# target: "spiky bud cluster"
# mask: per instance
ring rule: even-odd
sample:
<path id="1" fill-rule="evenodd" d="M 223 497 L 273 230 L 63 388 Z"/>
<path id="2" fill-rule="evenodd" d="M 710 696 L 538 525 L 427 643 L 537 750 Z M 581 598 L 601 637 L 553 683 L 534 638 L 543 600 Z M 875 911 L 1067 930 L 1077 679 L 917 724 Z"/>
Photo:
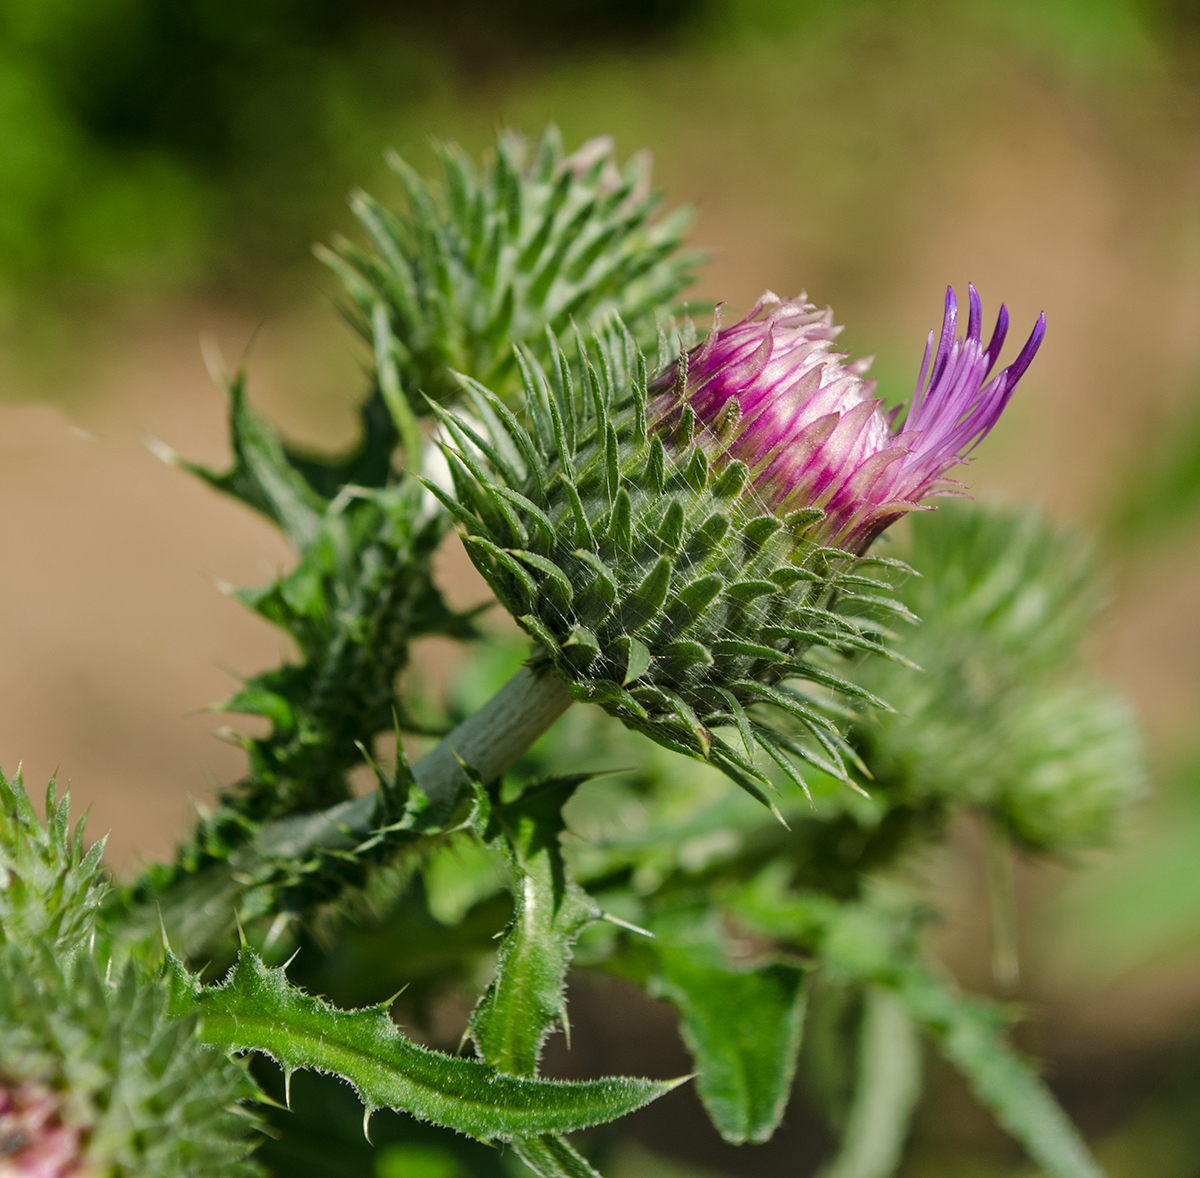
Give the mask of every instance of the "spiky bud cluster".
<path id="1" fill-rule="evenodd" d="M 658 221 L 653 218 L 662 197 L 651 189 L 649 158 L 644 152 L 618 168 L 612 139 L 602 136 L 565 155 L 558 129 L 550 125 L 535 145 L 511 131 L 499 135 L 491 163 L 480 170 L 456 143 L 434 144 L 443 172 L 443 184 L 431 185 L 394 152 L 387 159 L 405 189 L 407 208 L 391 210 L 362 192 L 352 199 L 353 210 L 367 232 L 374 252 L 366 252 L 343 240 L 321 255 L 342 279 L 350 299 L 350 320 L 377 351 L 384 339 L 400 383 L 409 395 L 448 400 L 459 393 L 455 372 L 466 373 L 503 392 L 513 368 L 512 344 L 519 341 L 541 352 L 546 325 L 561 333 L 573 320 L 616 313 L 632 326 L 653 322 L 654 314 L 669 306 L 690 279 L 700 255 L 679 253 L 690 214 L 684 209 Z"/>
<path id="2" fill-rule="evenodd" d="M 467 550 L 502 602 L 542 647 L 576 698 L 593 701 L 669 748 L 711 759 L 757 797 L 768 780 L 754 758 L 760 748 L 802 787 L 797 757 L 847 781 L 846 761 L 857 762 L 818 700 L 822 688 L 878 704 L 873 696 L 834 672 L 830 655 L 888 651 L 882 640 L 887 617 L 907 614 L 875 571 L 896 563 L 862 554 L 871 537 L 932 489 L 962 444 L 956 432 L 939 433 L 949 412 L 961 416 L 984 404 L 968 441 L 990 428 L 1015 380 L 1007 372 L 987 387 L 978 357 L 977 297 L 966 343 L 944 343 L 929 384 L 910 415 L 930 418 L 922 428 L 895 435 L 857 367 L 830 352 L 831 320 L 802 302 L 764 298 L 747 319 L 724 333 L 717 322 L 705 343 L 668 364 L 669 354 L 660 355 L 661 376 L 648 383 L 645 358 L 618 322 L 601 332 L 573 366 L 552 339 L 548 374 L 527 351 L 520 356 L 526 408 L 524 424 L 481 383 L 466 382 L 483 427 L 440 413 L 459 446 L 447 449 L 457 496 L 438 492 L 465 527 Z"/>
<path id="3" fill-rule="evenodd" d="M 117 971 L 99 957 L 96 911 L 105 889 L 100 873 L 101 844 L 86 848 L 82 822 L 70 831 L 67 802 L 48 790 L 45 825 L 39 820 L 18 775 L 11 783 L 0 774 L 0 1174 L 7 1178 L 98 1178 L 102 1175 L 249 1176 L 262 1173 L 248 1158 L 250 1121 L 234 1107 L 256 1091 L 243 1066 L 203 1042 L 196 1016 L 172 1017 L 167 977 L 134 959 Z"/>
<path id="4" fill-rule="evenodd" d="M 1146 789 L 1143 749 L 1132 707 L 1120 695 L 1081 666 L 1080 647 L 1105 598 L 1093 553 L 1078 534 L 1050 525 L 1034 511 L 957 505 L 913 522 L 910 560 L 921 576 L 904 584 L 905 602 L 926 621 L 907 635 L 902 647 L 925 671 L 918 673 L 876 661 L 857 670 L 856 679 L 875 693 L 905 701 L 905 714 L 879 717 L 856 726 L 851 736 L 876 774 L 878 798 L 916 808 L 938 800 L 967 801 L 986 812 L 1028 851 L 1062 853 L 1110 842 Z"/>

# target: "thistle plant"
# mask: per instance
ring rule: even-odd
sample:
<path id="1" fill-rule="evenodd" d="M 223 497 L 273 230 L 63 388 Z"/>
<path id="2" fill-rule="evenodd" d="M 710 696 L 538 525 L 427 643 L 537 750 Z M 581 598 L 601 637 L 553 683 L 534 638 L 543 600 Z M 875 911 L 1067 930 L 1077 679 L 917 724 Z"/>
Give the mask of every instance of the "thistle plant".
<path id="1" fill-rule="evenodd" d="M 270 518 L 296 549 L 296 566 L 265 587 L 230 592 L 295 639 L 295 659 L 248 678 L 222 708 L 267 719 L 267 734 L 243 738 L 248 767 L 165 863 L 114 887 L 52 794 L 41 824 L 18 782 L 0 782 L 0 1161 L 13 1174 L 385 1173 L 371 1137 L 495 1178 L 518 1164 L 545 1178 L 595 1178 L 618 1120 L 685 1081 L 611 1076 L 566 1082 L 540 1074 L 547 1041 L 572 1026 L 566 991 L 572 969 L 603 970 L 672 1003 L 695 1066 L 694 1087 L 716 1131 L 733 1144 L 764 1142 L 777 1130 L 799 1077 L 841 1141 L 826 1178 L 883 1178 L 897 1167 L 920 1088 L 921 1036 L 930 1038 L 1047 1173 L 1092 1178 L 1100 1172 L 1035 1069 L 1007 1044 L 1003 1011 L 959 992 L 932 960 L 924 934 L 934 902 L 911 869 L 964 810 L 988 826 L 998 855 L 1064 856 L 1109 839 L 1144 786 L 1140 746 L 1128 707 L 1081 666 L 1077 651 L 1100 598 L 1087 546 L 1029 513 L 930 502 L 966 490 L 950 477 L 996 424 L 1043 341 L 1043 318 L 1005 368 L 1006 309 L 986 345 L 975 288 L 962 334 L 952 290 L 906 406 L 886 412 L 863 363 L 836 353 L 832 312 L 770 294 L 728 328 L 718 307 L 702 341 L 675 304 L 697 261 L 682 250 L 683 214 L 658 220 L 644 160 L 619 169 L 607 140 L 567 154 L 551 129 L 533 146 L 507 133 L 481 168 L 454 146 L 439 147 L 440 184 L 393 159 L 405 195 L 399 207 L 353 198 L 369 242 L 321 252 L 345 285 L 345 310 L 367 347 L 361 440 L 345 455 L 300 453 L 252 409 L 248 373 L 217 374 L 229 397 L 233 465 L 216 472 L 158 452 Z M 454 528 L 499 603 L 526 633 L 516 670 L 481 707 L 432 698 L 401 678 L 415 640 L 436 633 L 463 643 L 476 687 L 503 644 L 483 616 L 447 607 L 431 561 Z M 457 1053 L 414 1035 L 439 997 L 473 995 Z M 343 1137 L 326 1084 L 348 1084 L 364 1118 L 360 1144 Z M 1012 965 L 1011 912 L 997 893 L 995 939 Z M 883 549 L 885 531 L 910 513 L 910 536 Z M 377 788 L 355 798 L 350 775 L 366 767 Z"/>

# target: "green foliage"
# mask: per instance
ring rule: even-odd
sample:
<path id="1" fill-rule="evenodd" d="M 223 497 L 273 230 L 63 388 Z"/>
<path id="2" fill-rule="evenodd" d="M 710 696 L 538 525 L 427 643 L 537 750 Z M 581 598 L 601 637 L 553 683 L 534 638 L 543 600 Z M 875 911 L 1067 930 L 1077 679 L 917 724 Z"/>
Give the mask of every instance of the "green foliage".
<path id="1" fill-rule="evenodd" d="M 457 144 L 436 145 L 444 179 L 439 192 L 394 152 L 387 160 L 404 187 L 408 207 L 392 211 L 361 192 L 351 202 L 375 252 L 367 254 L 344 240 L 321 255 L 343 280 L 349 298 L 348 317 L 372 347 L 378 338 L 377 310 L 384 308 L 393 341 L 390 353 L 401 386 L 421 412 L 420 393 L 440 401 L 458 399 L 460 372 L 506 392 L 515 369 L 512 344 L 524 344 L 545 355 L 545 328 L 562 333 L 571 323 L 616 312 L 637 328 L 650 327 L 691 280 L 699 255 L 678 255 L 689 216 L 685 210 L 656 223 L 651 218 L 661 198 L 650 190 L 648 157 L 637 157 L 619 171 L 610 139 L 595 139 L 566 156 L 557 129 L 549 126 L 533 148 L 514 132 L 499 135 L 492 162 L 480 172 Z"/>
<path id="2" fill-rule="evenodd" d="M 561 810 L 587 775 L 578 775 L 535 782 L 510 801 L 502 801 L 502 791 L 485 792 L 476 782 L 476 807 L 472 824 L 483 841 L 502 845 L 511 865 L 514 914 L 497 956 L 495 975 L 473 1011 L 467 1030 L 484 1060 L 501 1071 L 520 1076 L 535 1076 L 545 1038 L 558 1026 L 570 1036 L 565 997 L 566 977 L 579 933 L 603 914 L 590 896 L 575 882 L 567 868 L 559 839 L 566 825 Z M 592 1168 L 557 1132 L 513 1136 L 513 1149 L 540 1178 L 600 1178 Z"/>
<path id="3" fill-rule="evenodd" d="M 429 484 L 464 528 L 467 551 L 502 603 L 548 655 L 575 698 L 597 704 L 673 751 L 711 760 L 766 805 L 771 780 L 754 760 L 756 746 L 795 783 L 807 789 L 798 761 L 849 782 L 846 762 L 857 763 L 818 694 L 831 689 L 865 705 L 881 703 L 871 692 L 834 672 L 831 653 L 888 652 L 879 637 L 881 618 L 910 615 L 867 570 L 897 563 L 820 547 L 805 534 L 819 512 L 797 512 L 784 521 L 762 511 L 745 491 L 748 474 L 743 463 L 711 468 L 705 444 L 684 424 L 668 443 L 647 428 L 646 360 L 618 322 L 595 339 L 593 353 L 578 339 L 579 381 L 553 340 L 549 377 L 528 353 L 522 355 L 524 425 L 482 384 L 469 382 L 471 404 L 486 426 L 486 437 L 463 419 L 440 414 L 457 447 L 445 446 L 457 497 Z"/>
<path id="4" fill-rule="evenodd" d="M 837 1049 L 849 1053 L 843 1144 L 834 1175 L 884 1175 L 902 1146 L 918 1073 L 913 1021 L 939 1041 L 1001 1120 L 1042 1162 L 1073 1178 L 1087 1159 L 1043 1084 L 1003 1040 L 1004 1020 L 944 989 L 944 1009 L 919 1004 L 931 978 L 920 944 L 921 906 L 905 896 L 883 897 L 862 873 L 888 873 L 938 833 L 952 808 L 985 802 L 957 759 L 941 772 L 933 752 L 903 789 L 889 759 L 910 733 L 886 716 L 850 730 L 874 782 L 871 799 L 843 790 L 835 777 L 813 777 L 815 810 L 798 798 L 782 801 L 791 831 L 770 820 L 751 798 L 720 788 L 720 776 L 647 747 L 597 716 L 594 743 L 567 736 L 524 761 L 505 784 L 477 790 L 472 826 L 430 846 L 427 871 L 408 878 L 389 937 L 417 935 L 412 952 L 438 966 L 413 965 L 425 995 L 437 974 L 479 961 L 503 917 L 492 903 L 503 884 L 496 851 L 506 855 L 515 903 L 491 984 L 485 989 L 468 1028 L 485 1062 L 501 1073 L 533 1076 L 546 1034 L 567 1024 L 563 981 L 582 934 L 586 961 L 636 979 L 675 1002 L 700 1074 L 700 1092 L 717 1127 L 732 1139 L 765 1140 L 783 1111 L 794 1071 L 809 970 L 795 963 L 814 962 L 822 985 L 865 997 L 858 1032 Z M 954 718 L 956 738 L 1023 760 L 1035 779 L 1023 784 L 1022 805 L 1045 808 L 1019 825 L 997 806 L 993 811 L 1015 832 L 1041 829 L 1039 846 L 1054 849 L 1083 845 L 1097 827 L 1072 818 L 1073 797 L 1103 796 L 1114 767 L 1078 745 L 1108 746 L 1105 732 L 1061 723 L 1073 697 L 1095 691 L 1071 660 L 1096 599 L 1082 551 L 1027 516 L 972 507 L 923 517 L 915 534 L 913 561 L 926 576 L 905 586 L 909 602 L 929 615 L 907 647 L 927 664 L 923 672 L 856 662 L 849 672 L 874 689 L 882 676 L 916 706 L 920 724 L 933 727 L 942 708 Z M 512 1129 L 513 1147 L 539 1174 L 588 1173 L 557 1135 Z M 1044 706 L 1042 743 L 996 751 L 996 734 L 1019 731 L 1005 718 Z M 463 873 L 466 847 L 475 847 L 485 870 L 453 905 L 441 893 Z M 639 765 L 633 775 L 589 779 L 560 772 L 583 757 L 599 765 Z M 655 931 L 653 942 L 594 920 L 603 908 Z M 279 1047 L 280 1018 L 242 1029 L 269 1052 Z M 457 927 L 400 917 L 427 903 Z M 1045 749 L 1059 748 L 1076 776 L 1055 775 Z M 387 1028 L 386 1015 L 377 1009 L 337 1014 Z M 422 827 L 414 814 L 398 820 L 421 852 Z M 579 838 L 561 846 L 565 804 Z M 413 801 L 402 772 L 391 792 L 398 802 Z M 976 692 L 968 708 L 953 698 L 965 685 Z M 310 1041 L 323 1014 L 308 1006 Z M 433 888 L 428 898 L 411 889 L 421 877 Z M 344 1055 L 323 1065 L 350 1071 Z"/>
<path id="5" fill-rule="evenodd" d="M 296 455 L 248 405 L 244 371 L 228 382 L 234 466 L 223 474 L 188 465 L 213 486 L 261 512 L 279 526 L 298 553 L 297 566 L 263 589 L 235 591 L 240 600 L 294 639 L 300 660 L 249 678 L 222 710 L 262 716 L 272 724 L 268 737 L 243 739 L 249 758 L 247 777 L 223 797 L 221 809 L 199 829 L 195 855 L 221 857 L 257 824 L 282 815 L 329 806 L 349 797 L 346 772 L 364 761 L 361 749 L 404 714 L 394 686 L 414 639 L 431 633 L 465 637 L 474 633 L 468 617 L 449 611 L 431 580 L 430 560 L 446 529 L 440 513 L 423 511 L 423 489 L 413 480 L 395 476 L 389 465 L 398 430 L 373 399 L 363 406 L 363 438 L 354 453 L 327 461 Z"/>
<path id="6" fill-rule="evenodd" d="M 767 1141 L 783 1117 L 797 1063 L 805 1011 L 807 968 L 784 960 L 761 962 L 753 967 L 730 965 L 728 947 L 711 914 L 706 918 L 690 911 L 660 915 L 653 923 L 654 939 L 650 948 L 658 964 L 650 980 L 650 992 L 670 1000 L 680 1010 L 682 1034 L 698 1069 L 697 1087 L 706 1111 L 723 1137 L 734 1144 Z"/>
<path id="7" fill-rule="evenodd" d="M 550 8 L 533 0 L 471 3 L 465 12 L 402 4 L 381 9 L 369 0 L 291 0 L 239 10 L 216 9 L 204 0 L 97 0 L 84 6 L 35 0 L 9 0 L 0 10 L 0 124 L 9 129 L 0 146 L 0 276 L 29 281 L 94 279 L 121 284 L 220 276 L 262 284 L 248 264 L 295 262 L 349 183 L 350 169 L 369 166 L 377 136 L 394 132 L 396 116 L 476 71 L 481 48 L 507 62 L 560 54 L 596 40 L 618 44 L 674 27 L 694 6 L 691 0 L 659 0 L 634 7 L 617 0 L 586 0 Z"/>
<path id="8" fill-rule="evenodd" d="M 270 968 L 244 947 L 233 970 L 220 986 L 203 988 L 173 959 L 176 1010 L 199 1010 L 204 1041 L 234 1051 L 256 1051 L 275 1059 L 286 1072 L 307 1068 L 339 1075 L 354 1087 L 368 1112 L 389 1107 L 484 1140 L 571 1131 L 615 1119 L 657 1098 L 680 1082 L 618 1078 L 584 1082 L 559 1082 L 506 1075 L 480 1061 L 450 1056 L 424 1048 L 405 1038 L 388 1016 L 389 1001 L 370 1008 L 344 1012 L 291 986 L 282 968 Z"/>
<path id="9" fill-rule="evenodd" d="M 346 1082 L 370 1115 L 383 1108 L 508 1150 L 543 1178 L 599 1178 L 563 1135 L 631 1113 L 680 1083 L 616 1077 L 566 1083 L 537 1075 L 547 1036 L 570 1027 L 565 994 L 573 962 L 616 972 L 675 1004 L 709 1118 L 728 1142 L 766 1142 L 780 1123 L 790 1094 L 811 995 L 817 995 L 826 1110 L 843 1143 L 825 1178 L 884 1178 L 899 1162 L 920 1079 L 919 1030 L 930 1036 L 1032 1158 L 1060 1178 L 1096 1178 L 1097 1169 L 1048 1089 L 1006 1041 L 1007 1017 L 941 980 L 923 942 L 930 913 L 906 869 L 956 811 L 971 807 L 1028 850 L 1062 853 L 1104 841 L 1143 787 L 1140 747 L 1126 705 L 1078 668 L 1078 650 L 1100 597 L 1085 548 L 1027 513 L 951 508 L 912 521 L 912 579 L 892 595 L 906 564 L 819 547 L 813 510 L 779 520 L 756 505 L 741 463 L 714 469 L 692 417 L 649 377 L 637 340 L 691 276 L 678 217 L 657 221 L 641 164 L 618 171 L 606 140 L 567 156 L 551 130 L 533 147 L 507 134 L 481 171 L 456 147 L 439 148 L 444 180 L 433 186 L 395 159 L 408 202 L 399 212 L 356 199 L 374 253 L 343 244 L 327 258 L 346 282 L 350 316 L 372 349 L 360 442 L 344 455 L 299 454 L 248 406 L 244 372 L 227 381 L 233 454 L 230 470 L 188 469 L 275 523 L 296 550 L 296 566 L 267 586 L 235 595 L 294 640 L 296 661 L 251 677 L 223 708 L 268 720 L 269 734 L 244 740 L 249 768 L 168 868 L 101 908 L 98 863 L 51 794 L 43 828 L 18 783 L 0 785 L 0 1080 L 52 1092 L 85 1147 L 114 1173 L 253 1173 L 232 1106 L 256 1092 L 229 1052 L 266 1055 L 282 1065 L 285 1104 L 297 1069 Z M 433 634 L 480 639 L 469 618 L 448 609 L 433 579 L 432 557 L 453 519 L 473 560 L 536 647 L 514 683 L 550 686 L 472 717 L 412 768 L 400 740 L 437 708 L 396 688 L 414 639 Z M 302 1147 L 322 1130 L 275 1116 L 285 1138 L 274 1164 L 298 1173 L 414 1169 L 449 1178 L 469 1155 L 415 1136 L 394 1153 L 324 1159 Z M 464 1033 L 478 1059 L 436 1051 L 401 1033 L 380 993 L 410 980 L 416 1022 L 455 989 L 479 997 Z M 224 981 L 207 987 L 174 955 L 156 971 L 147 933 L 160 918 L 192 959 L 240 915 L 251 932 Z M 566 706 L 565 684 L 574 699 L 596 703 L 591 741 L 529 744 Z M 589 315 L 597 332 L 568 358 L 555 335 Z M 350 799 L 349 772 L 364 763 L 376 772 L 374 797 Z M 377 767 L 372 744 L 389 729 L 397 736 L 394 768 Z M 304 947 L 299 985 L 274 964 L 295 943 Z M 430 431 L 445 454 L 446 479 L 421 458 Z M 660 334 L 660 369 L 686 343 L 690 326 L 673 341 Z M 801 787 L 772 804 L 766 795 L 781 775 Z M 903 640 L 888 629 L 919 614 L 925 624 Z M 893 698 L 901 713 L 863 713 Z"/>
<path id="10" fill-rule="evenodd" d="M 668 259 L 679 244 L 680 220 L 647 226 L 655 200 L 635 189 L 643 176 L 636 169 L 613 187 L 609 152 L 564 158 L 555 135 L 548 131 L 527 170 L 519 140 L 502 137 L 496 168 L 478 180 L 459 150 L 445 148 L 451 196 L 441 205 L 404 164 L 412 205 L 408 219 L 362 203 L 359 208 L 382 253 L 374 260 L 345 247 L 339 267 L 373 350 L 372 388 L 362 407 L 359 445 L 344 455 L 319 457 L 294 451 L 248 405 L 245 371 L 225 379 L 234 464 L 224 473 L 182 463 L 215 488 L 254 508 L 278 526 L 297 552 L 297 566 L 262 589 L 233 591 L 245 604 L 289 635 L 299 651 L 299 660 L 249 678 L 222 710 L 260 716 L 271 723 L 269 736 L 241 738 L 250 760 L 245 778 L 221 795 L 216 813 L 201 820 L 192 843 L 181 848 L 178 867 L 183 876 L 230 856 L 271 819 L 331 807 L 349 798 L 347 773 L 362 762 L 375 737 L 394 724 L 419 729 L 395 692 L 413 640 L 433 633 L 465 639 L 476 635 L 470 618 L 448 609 L 432 580 L 431 559 L 446 530 L 446 519 L 416 481 L 393 468 L 397 445 L 410 472 L 421 463 L 420 393 L 443 386 L 443 394 L 459 389 L 446 364 L 496 376 L 512 357 L 512 339 L 539 335 L 554 297 L 568 299 L 561 317 L 613 307 L 643 315 L 687 281 L 691 260 Z M 273 875 L 291 881 L 289 905 L 301 909 L 363 880 L 361 852 L 317 856 L 297 872 L 255 868 L 259 905 L 274 902 L 261 888 Z M 476 344 L 449 343 L 444 332 L 470 331 L 477 302 L 508 290 L 509 315 L 491 325 Z M 469 202 L 497 256 L 487 274 L 470 270 L 485 261 L 471 244 L 460 198 Z M 182 877 L 159 872 L 141 888 L 144 903 Z M 420 294 L 420 310 L 389 298 L 408 287 Z M 372 859 L 381 858 L 387 841 L 371 837 Z M 365 277 L 382 285 L 364 295 Z"/>
<path id="11" fill-rule="evenodd" d="M 837 82 L 853 75 L 865 28 L 901 44 L 919 42 L 923 61 L 966 58 L 979 71 L 990 63 L 969 56 L 1000 41 L 1003 60 L 1031 61 L 1054 76 L 1124 77 L 1158 55 L 1186 52 L 1193 17 L 1182 0 L 926 3 L 899 7 L 866 0 L 837 4 L 783 0 L 577 0 L 551 5 L 535 0 L 473 1 L 443 8 L 407 3 L 385 6 L 366 0 L 291 0 L 234 11 L 199 0 L 97 0 L 85 5 L 37 0 L 9 0 L 0 11 L 0 124 L 9 130 L 0 146 L 0 273 L 17 283 L 95 280 L 114 286 L 216 278 L 262 284 L 262 267 L 294 262 L 324 224 L 354 175 L 371 165 L 377 141 L 397 133 L 418 141 L 432 100 L 437 121 L 490 126 L 497 88 L 532 87 L 534 97 L 517 105 L 553 108 L 568 122 L 591 122 L 595 90 L 569 64 L 596 57 L 613 87 L 637 86 L 638 136 L 665 143 L 679 134 L 675 104 L 659 97 L 663 79 L 702 76 L 727 88 L 712 105 L 749 124 L 759 119 L 761 53 L 744 53 L 745 43 L 766 40 L 799 62 L 813 89 L 840 97 Z M 798 167 L 824 178 L 817 197 L 846 200 L 844 161 L 812 133 L 772 141 L 785 173 Z M 884 90 L 906 96 L 891 106 L 909 110 L 930 70 L 899 70 L 892 63 Z M 894 218 L 868 210 L 862 225 L 891 225 Z M 828 108 L 808 106 L 815 127 L 828 125 Z M 707 70 L 715 53 L 722 59 L 716 80 Z"/>
<path id="12" fill-rule="evenodd" d="M 607 814 L 586 795 L 586 846 L 573 857 L 584 884 L 611 889 L 596 897 L 660 934 L 651 950 L 626 938 L 607 950 L 590 949 L 611 969 L 643 980 L 655 975 L 646 962 L 677 956 L 678 979 L 696 978 L 688 993 L 662 964 L 655 985 L 682 1008 L 684 1033 L 703 1078 L 733 1067 L 739 1053 L 718 1035 L 750 1017 L 744 993 L 718 984 L 717 974 L 735 972 L 724 937 L 737 938 L 763 960 L 775 955 L 815 957 L 821 992 L 863 996 L 857 1036 L 830 1040 L 834 1054 L 847 1060 L 846 1104 L 833 1116 L 843 1131 L 843 1146 L 829 1173 L 837 1176 L 890 1174 L 900 1154 L 919 1079 L 914 1023 L 931 1035 L 1009 1131 L 1053 1174 L 1082 1175 L 1096 1172 L 1079 1138 L 1032 1069 L 1003 1041 L 1007 1020 L 988 1005 L 961 998 L 928 969 L 921 946 L 922 905 L 863 876 L 886 877 L 939 832 L 954 808 L 992 802 L 994 816 L 1031 846 L 1052 851 L 1086 846 L 1107 835 L 1142 787 L 1144 773 L 1124 708 L 1105 725 L 1072 722 L 1079 704 L 1100 694 L 1074 664 L 1075 649 L 1098 600 L 1086 551 L 1030 515 L 968 506 L 917 519 L 910 560 L 924 576 L 905 585 L 906 601 L 926 618 L 903 648 L 924 663 L 924 671 L 866 661 L 851 672 L 872 690 L 889 690 L 912 707 L 910 716 L 858 721 L 850 733 L 874 779 L 869 800 L 815 780 L 816 812 L 788 807 L 789 833 L 771 825 L 740 801 L 669 773 L 657 781 L 648 768 L 627 793 L 608 784 Z M 931 731 L 925 760 L 911 759 L 908 779 L 895 776 L 896 752 Z M 681 911 L 709 935 L 673 947 L 670 932 Z M 981 796 L 975 765 L 984 773 L 1009 774 L 1012 792 Z M 783 1038 L 777 1021 L 774 1037 L 762 1030 L 751 1042 L 776 1046 Z M 725 1129 L 723 1108 L 709 1100 L 715 1123 Z M 1011 720 L 1040 712 L 1038 725 Z M 1032 777 L 1017 783 L 1014 762 Z M 1125 739 L 1133 748 L 1112 760 Z"/>

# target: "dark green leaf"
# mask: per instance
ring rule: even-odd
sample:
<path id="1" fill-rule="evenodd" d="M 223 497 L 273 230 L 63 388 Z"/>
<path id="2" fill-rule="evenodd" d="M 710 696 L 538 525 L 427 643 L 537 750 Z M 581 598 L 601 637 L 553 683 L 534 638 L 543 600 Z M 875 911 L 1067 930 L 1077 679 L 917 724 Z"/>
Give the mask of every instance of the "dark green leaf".
<path id="1" fill-rule="evenodd" d="M 558 841 L 563 828 L 562 807 L 586 775 L 547 781 L 528 789 L 517 801 L 494 809 L 493 817 L 514 870 L 515 917 L 501 944 L 495 977 L 472 1014 L 469 1032 L 484 1059 L 504 1073 L 522 1076 L 534 1075 L 544 1040 L 556 1025 L 568 1026 L 564 993 L 566 973 L 579 932 L 601 914 L 595 902 L 568 876 Z"/>
<path id="2" fill-rule="evenodd" d="M 534 1138 L 524 1137 L 514 1138 L 512 1145 L 514 1152 L 541 1178 L 601 1178 L 600 1174 L 562 1138 L 551 1134 Z"/>

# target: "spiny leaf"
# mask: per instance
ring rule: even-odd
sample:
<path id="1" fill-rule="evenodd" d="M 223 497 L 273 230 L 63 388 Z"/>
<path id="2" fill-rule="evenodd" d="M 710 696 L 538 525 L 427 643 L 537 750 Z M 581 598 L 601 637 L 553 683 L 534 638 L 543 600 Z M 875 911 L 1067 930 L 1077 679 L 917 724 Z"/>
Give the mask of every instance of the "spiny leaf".
<path id="1" fill-rule="evenodd" d="M 601 1178 L 600 1174 L 562 1138 L 552 1135 L 544 1135 L 536 1138 L 520 1137 L 514 1139 L 512 1145 L 514 1152 L 541 1178 Z"/>
<path id="2" fill-rule="evenodd" d="M 192 999 L 202 1015 L 202 1040 L 232 1051 L 250 1051 L 268 1055 L 286 1070 L 311 1069 L 338 1075 L 353 1087 L 368 1110 L 388 1107 L 483 1140 L 566 1132 L 616 1119 L 655 1099 L 681 1082 L 615 1078 L 583 1082 L 559 1082 L 504 1075 L 481 1061 L 445 1055 L 420 1046 L 405 1038 L 389 1017 L 386 1005 L 350 1011 L 340 1010 L 291 986 L 281 969 L 271 969 L 244 947 L 233 970 L 219 987 L 194 988 Z"/>
<path id="3" fill-rule="evenodd" d="M 325 504 L 290 461 L 280 436 L 251 409 L 246 394 L 246 372 L 242 370 L 228 380 L 225 387 L 229 398 L 229 429 L 234 452 L 234 465 L 223 475 L 203 466 L 178 460 L 178 464 L 219 490 L 243 502 L 277 523 L 292 544 L 298 548 L 305 548 L 316 538 Z"/>

